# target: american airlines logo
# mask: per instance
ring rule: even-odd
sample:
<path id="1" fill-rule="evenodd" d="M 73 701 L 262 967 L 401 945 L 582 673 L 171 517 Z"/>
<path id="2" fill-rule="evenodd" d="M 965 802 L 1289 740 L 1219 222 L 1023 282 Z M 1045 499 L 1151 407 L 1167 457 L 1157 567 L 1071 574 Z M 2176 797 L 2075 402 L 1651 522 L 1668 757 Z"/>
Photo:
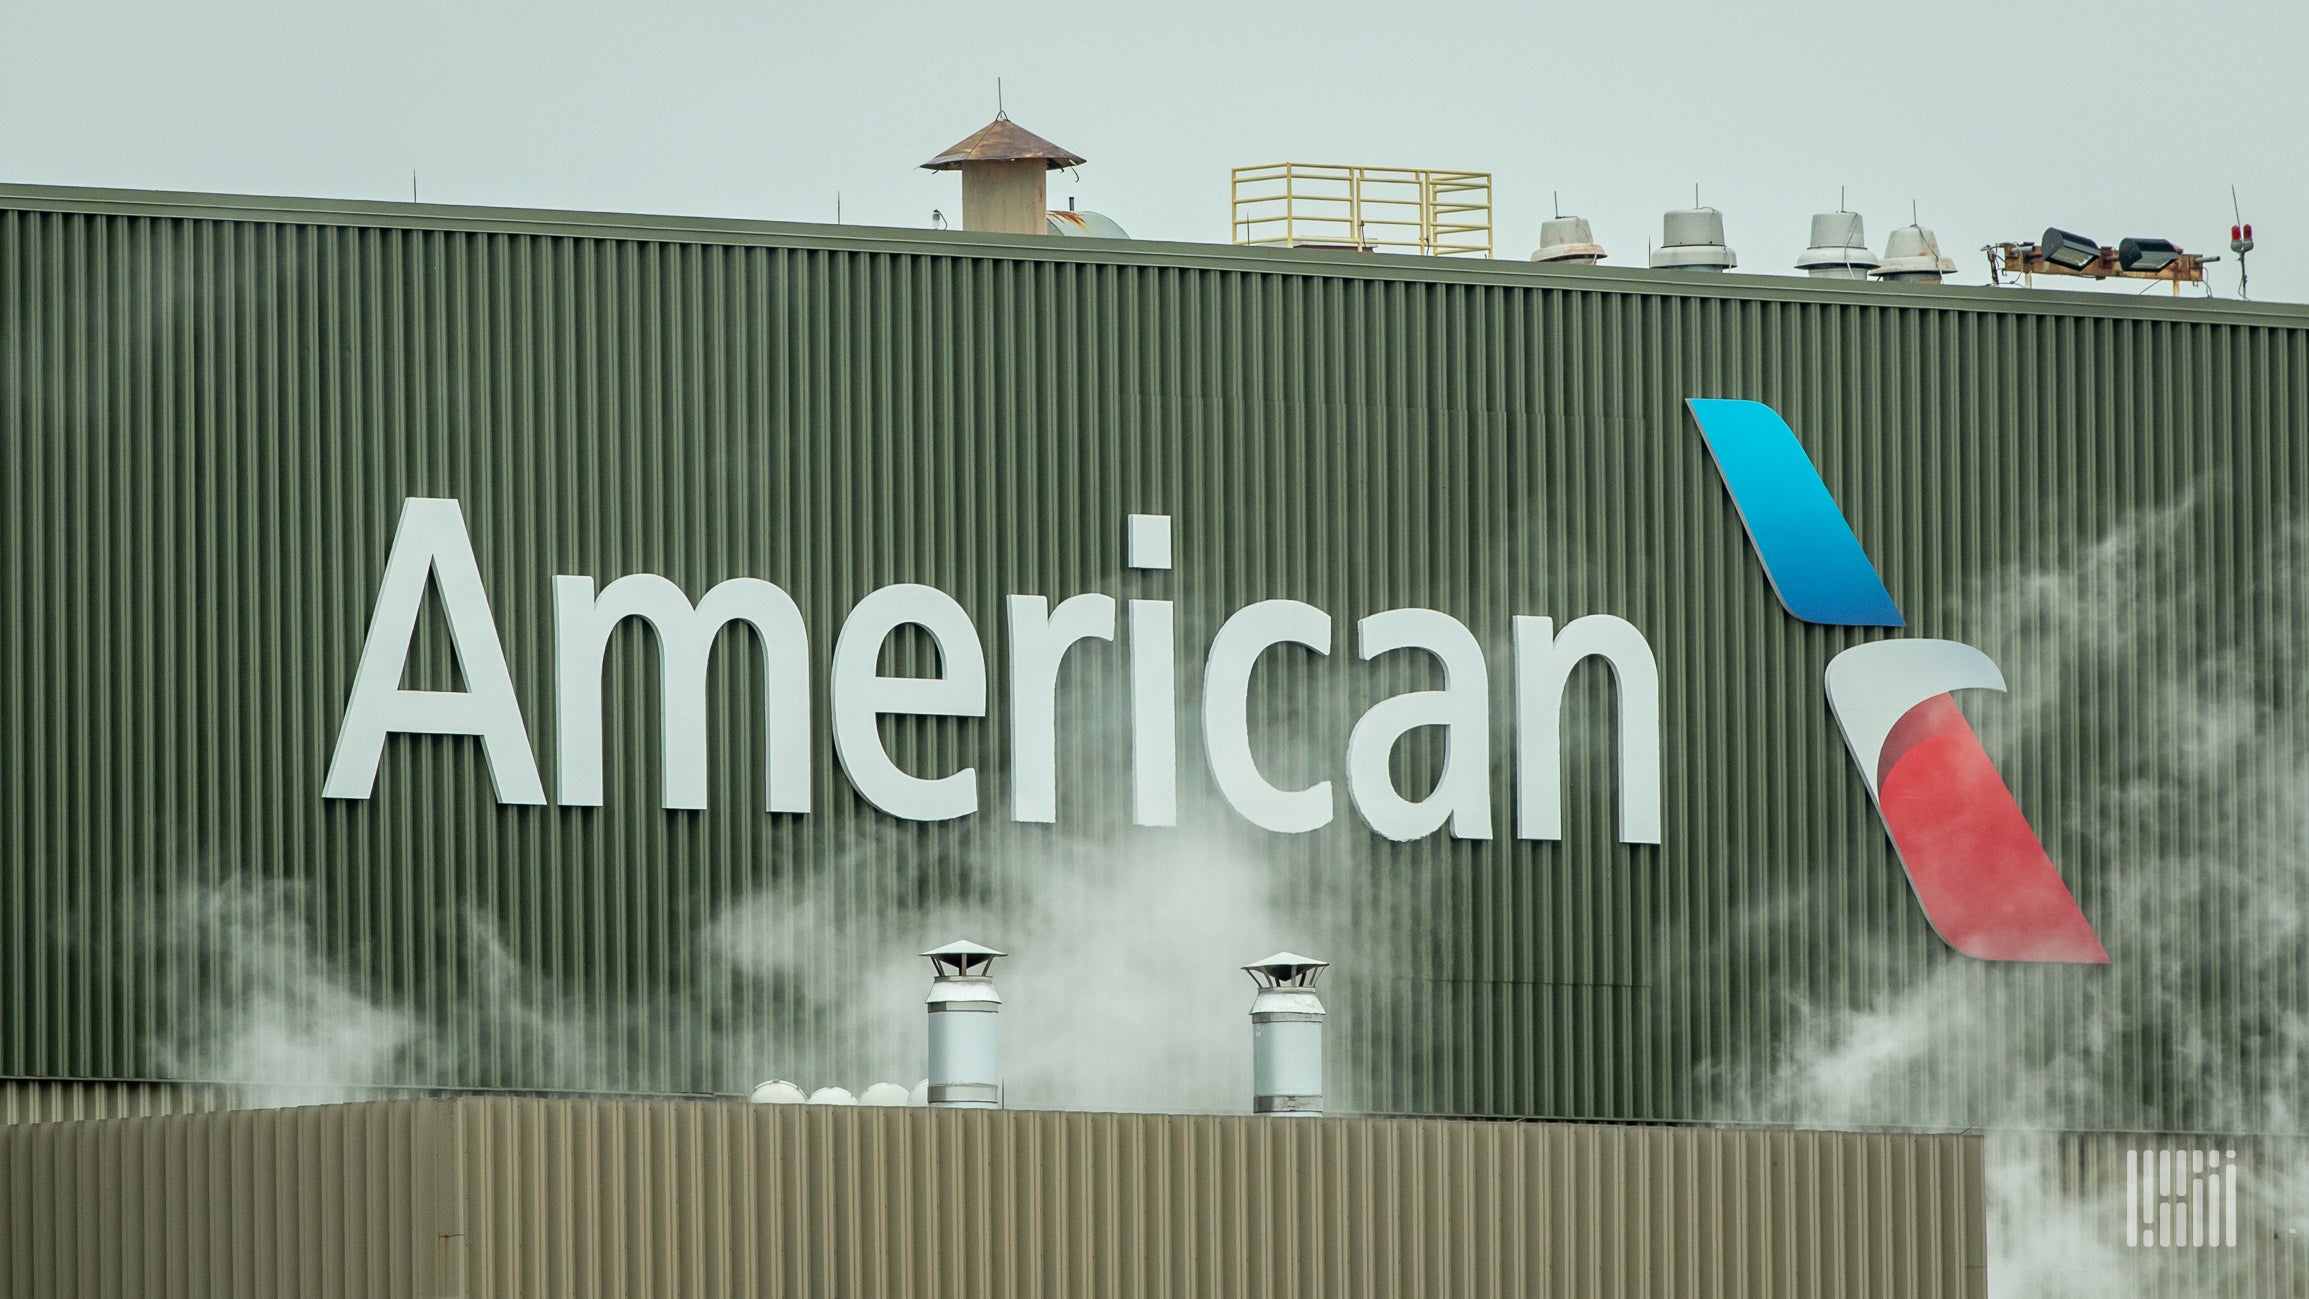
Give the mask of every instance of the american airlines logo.
<path id="1" fill-rule="evenodd" d="M 1956 950 L 1986 960 L 2106 964 L 2107 953 L 1958 706 L 1952 692 L 1965 689 L 2006 690 L 2001 672 L 1981 650 L 1955 641 L 1900 637 L 1856 646 L 1839 654 L 1825 671 L 1828 701 L 1930 925 Z M 1790 614 L 1816 624 L 1900 628 L 1907 623 L 1794 432 L 1773 409 L 1756 401 L 1692 399 L 1687 402 L 1775 592 Z"/>
<path id="2" fill-rule="evenodd" d="M 551 577 L 557 798 L 568 808 L 605 803 L 603 670 L 613 628 L 630 619 L 648 624 L 658 640 L 661 802 L 668 811 L 706 808 L 709 660 L 725 629 L 748 629 L 762 641 L 763 811 L 804 815 L 813 808 L 813 718 L 828 717 L 837 762 L 863 800 L 896 818 L 937 822 L 981 811 L 975 764 L 931 776 L 900 768 L 883 746 L 885 717 L 987 717 L 991 707 L 985 638 L 974 614 L 938 588 L 906 582 L 873 590 L 851 608 L 836 638 L 823 699 L 817 698 L 811 631 L 786 588 L 755 576 L 726 577 L 696 599 L 666 577 L 636 572 L 602 584 L 584 573 Z M 1846 649 L 1826 669 L 1827 699 L 1930 925 L 1957 951 L 1986 960 L 2106 964 L 2109 957 L 1952 696 L 1959 689 L 2005 690 L 2002 674 L 1981 650 L 1950 640 L 1896 637 Z M 1229 614 L 1203 651 L 1199 712 L 1211 784 L 1246 821 L 1279 833 L 1306 833 L 1332 823 L 1344 801 L 1386 839 L 1493 837 L 1491 669 L 1482 639 L 1449 612 L 1415 607 L 1378 611 L 1354 620 L 1356 658 L 1423 653 L 1442 669 L 1441 687 L 1387 697 L 1358 718 L 1342 756 L 1346 800 L 1330 778 L 1287 789 L 1271 783 L 1256 760 L 1249 697 L 1261 661 L 1291 651 L 1329 656 L 1338 633 L 1333 613 L 1294 599 L 1265 599 Z M 395 734 L 479 738 L 502 804 L 549 801 L 459 501 L 417 497 L 404 501 L 322 789 L 327 799 L 370 799 L 386 743 Z M 1128 682 L 1132 819 L 1143 826 L 1177 825 L 1180 646 L 1172 600 L 1093 593 L 1010 595 L 1005 602 L 1012 819 L 1046 823 L 1058 819 L 1058 683 L 1078 644 L 1121 641 L 1123 663 L 1082 669 L 1121 674 Z M 1663 841 L 1660 672 L 1643 633 L 1623 618 L 1597 612 L 1558 625 L 1551 616 L 1512 617 L 1510 740 L 1516 839 L 1560 840 L 1565 766 L 1560 703 L 1574 668 L 1593 661 L 1615 678 L 1619 840 L 1653 845 Z M 1758 401 L 1689 399 L 1689 406 L 1778 598 L 1793 616 L 1822 625 L 1901 628 L 1907 623 L 1793 431 Z M 401 682 L 429 593 L 442 611 L 464 690 L 407 690 Z M 1399 739 L 1428 727 L 1442 733 L 1446 757 L 1438 780 L 1421 795 L 1397 788 L 1389 761 Z M 1130 516 L 1126 567 L 1149 578 L 1171 578 L 1174 532 L 1168 515 Z M 878 665 L 887 639 L 909 627 L 929 634 L 939 663 L 928 676 L 886 676 Z"/>

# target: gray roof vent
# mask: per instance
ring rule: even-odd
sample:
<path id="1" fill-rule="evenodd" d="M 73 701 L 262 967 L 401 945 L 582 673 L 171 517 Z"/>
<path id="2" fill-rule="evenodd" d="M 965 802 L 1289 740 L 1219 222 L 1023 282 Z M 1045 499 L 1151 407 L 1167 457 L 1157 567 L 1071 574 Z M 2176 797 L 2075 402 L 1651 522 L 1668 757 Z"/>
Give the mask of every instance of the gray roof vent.
<path id="1" fill-rule="evenodd" d="M 1719 210 L 1705 206 L 1681 210 L 1671 210 L 1663 216 L 1663 245 L 1651 253 L 1650 264 L 1653 268 L 1700 272 L 1722 272 L 1737 265 L 1736 254 L 1725 244 L 1724 220 Z"/>
<path id="2" fill-rule="evenodd" d="M 988 974 L 992 961 L 1007 954 L 972 941 L 960 939 L 922 953 L 934 962 L 934 980 L 925 999 L 929 1019 L 927 1101 L 932 1108 L 996 1109 L 1001 1107 L 1001 1076 L 999 1067 L 998 1026 L 1002 999 Z"/>
<path id="3" fill-rule="evenodd" d="M 1587 218 L 1575 217 L 1555 217 L 1543 223 L 1540 245 L 1529 257 L 1532 262 L 1567 262 L 1593 264 L 1605 256 L 1605 249 L 1595 241 Z"/>
<path id="4" fill-rule="evenodd" d="M 1253 1112 L 1258 1114 L 1288 1117 L 1320 1117 L 1324 1109 L 1323 1062 L 1323 1031 L 1326 1012 L 1313 986 L 1329 963 L 1284 951 L 1242 967 L 1258 985 L 1251 1013 L 1253 1028 Z"/>
<path id="5" fill-rule="evenodd" d="M 1861 215 L 1846 211 L 1815 214 L 1811 219 L 1811 243 L 1794 265 L 1814 278 L 1864 279 L 1870 269 L 1879 265 L 1878 259 L 1867 248 Z"/>
<path id="6" fill-rule="evenodd" d="M 1894 230 L 1888 238 L 1885 257 L 1873 274 L 1884 280 L 1940 283 L 1944 276 L 1955 271 L 1954 261 L 1942 255 L 1936 237 L 1932 231 L 1919 225 L 1911 225 Z"/>

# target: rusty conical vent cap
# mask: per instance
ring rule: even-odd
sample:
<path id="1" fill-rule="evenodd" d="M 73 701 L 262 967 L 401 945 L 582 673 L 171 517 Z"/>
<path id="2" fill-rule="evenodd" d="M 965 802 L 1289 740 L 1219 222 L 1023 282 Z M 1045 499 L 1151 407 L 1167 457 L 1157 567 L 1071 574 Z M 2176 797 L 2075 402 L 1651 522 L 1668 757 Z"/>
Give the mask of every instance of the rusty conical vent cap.
<path id="1" fill-rule="evenodd" d="M 1085 160 L 1019 126 L 1004 115 L 920 166 L 930 170 L 953 170 L 968 164 L 1041 160 L 1052 170 L 1082 164 Z"/>

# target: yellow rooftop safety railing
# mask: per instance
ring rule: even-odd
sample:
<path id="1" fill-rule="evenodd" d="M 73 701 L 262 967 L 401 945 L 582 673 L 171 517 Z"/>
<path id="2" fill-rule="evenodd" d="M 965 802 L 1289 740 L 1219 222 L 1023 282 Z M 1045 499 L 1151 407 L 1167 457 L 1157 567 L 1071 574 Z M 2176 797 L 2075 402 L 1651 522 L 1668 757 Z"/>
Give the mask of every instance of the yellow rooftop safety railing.
<path id="1" fill-rule="evenodd" d="M 1485 257 L 1492 256 L 1490 173 L 1468 171 L 1292 163 L 1239 167 L 1232 171 L 1232 237 L 1235 244 Z"/>

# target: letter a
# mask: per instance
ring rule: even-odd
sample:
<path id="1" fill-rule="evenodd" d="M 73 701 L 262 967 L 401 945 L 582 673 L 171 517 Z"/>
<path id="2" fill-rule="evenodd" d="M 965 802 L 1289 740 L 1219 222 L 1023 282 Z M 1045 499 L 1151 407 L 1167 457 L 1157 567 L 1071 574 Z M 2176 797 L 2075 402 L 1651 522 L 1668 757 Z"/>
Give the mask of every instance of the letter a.
<path id="1" fill-rule="evenodd" d="M 404 503 L 323 791 L 324 798 L 369 799 L 387 734 L 475 735 L 481 739 L 500 803 L 543 805 L 546 799 L 459 503 L 454 499 L 408 498 Z M 400 685 L 429 580 L 437 582 L 454 653 L 469 689 L 463 692 L 403 690 Z"/>

